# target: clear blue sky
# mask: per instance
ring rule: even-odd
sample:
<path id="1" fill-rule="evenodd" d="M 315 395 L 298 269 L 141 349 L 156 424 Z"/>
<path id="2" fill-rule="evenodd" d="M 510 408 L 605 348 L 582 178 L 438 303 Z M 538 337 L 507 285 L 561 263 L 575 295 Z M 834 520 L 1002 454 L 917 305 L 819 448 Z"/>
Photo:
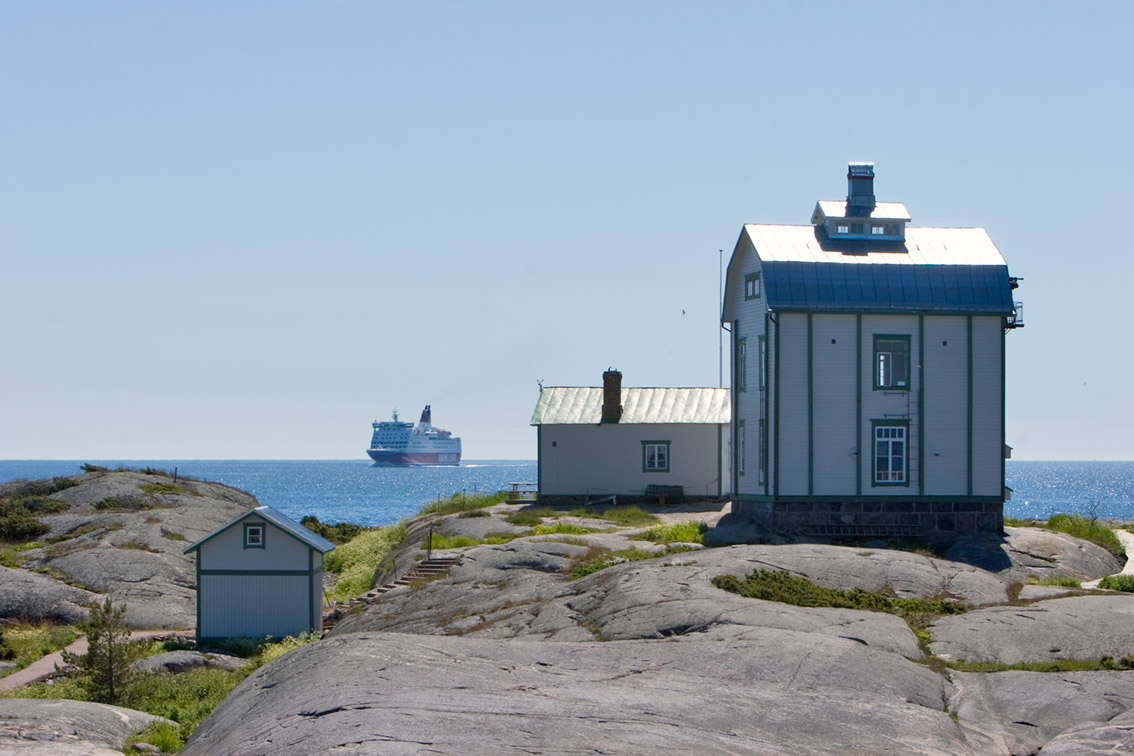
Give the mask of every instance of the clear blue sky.
<path id="1" fill-rule="evenodd" d="M 3 3 L 0 9 L 0 458 L 361 458 L 374 420 L 397 408 L 411 420 L 430 402 L 436 423 L 463 436 L 465 458 L 535 458 L 535 431 L 528 425 L 541 378 L 546 385 L 598 385 L 608 365 L 622 369 L 625 385 L 718 385 L 718 249 L 730 252 L 744 222 L 807 224 L 816 200 L 845 197 L 847 161 L 874 160 L 878 199 L 905 202 L 917 226 L 985 226 L 1022 284 L 1026 328 L 1008 335 L 1008 439 L 1019 459 L 1134 459 L 1130 210 L 1134 3 L 516 2 Z"/>

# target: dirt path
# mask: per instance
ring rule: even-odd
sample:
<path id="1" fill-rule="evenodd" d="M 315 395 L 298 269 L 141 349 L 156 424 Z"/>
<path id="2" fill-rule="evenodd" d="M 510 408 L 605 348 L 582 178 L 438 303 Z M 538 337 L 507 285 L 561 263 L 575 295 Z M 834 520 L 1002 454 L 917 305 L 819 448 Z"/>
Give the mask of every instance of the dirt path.
<path id="1" fill-rule="evenodd" d="M 0 679 L 0 689 L 14 689 L 43 679 L 54 673 L 57 667 L 64 666 L 62 651 L 58 651 L 40 658 L 26 667 Z M 186 637 L 192 637 L 194 631 L 149 630 L 147 631 L 136 631 L 131 634 L 131 640 L 136 640 L 161 636 L 169 636 L 174 635 Z M 73 653 L 81 654 L 86 653 L 88 646 L 86 637 L 82 636 L 67 646 L 64 650 Z"/>

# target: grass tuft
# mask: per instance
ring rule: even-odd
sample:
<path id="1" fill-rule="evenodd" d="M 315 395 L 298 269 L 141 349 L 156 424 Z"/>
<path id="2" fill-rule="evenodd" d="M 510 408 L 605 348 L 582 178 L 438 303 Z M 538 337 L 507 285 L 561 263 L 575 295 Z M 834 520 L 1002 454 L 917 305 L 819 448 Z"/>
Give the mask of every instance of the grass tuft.
<path id="1" fill-rule="evenodd" d="M 646 512 L 636 506 L 613 507 L 604 510 L 581 508 L 570 511 L 570 516 L 606 520 L 626 527 L 637 527 L 654 524 L 661 520 L 656 515 Z"/>
<path id="2" fill-rule="evenodd" d="M 1117 536 L 1111 528 L 1101 523 L 1079 515 L 1055 514 L 1049 518 L 1046 525 L 1048 529 L 1068 534 L 1095 543 L 1111 552 L 1124 564 L 1126 560 L 1125 550 Z"/>
<path id="3" fill-rule="evenodd" d="M 508 495 L 505 491 L 492 494 L 475 494 L 470 495 L 460 492 L 445 499 L 440 499 L 427 504 L 421 509 L 421 514 L 437 514 L 442 515 L 463 512 L 490 506 L 506 501 Z"/>
<path id="4" fill-rule="evenodd" d="M 1126 574 L 1117 574 L 1104 577 L 1099 583 L 1099 587 L 1104 589 L 1125 592 L 1134 592 L 1134 575 Z"/>
<path id="5" fill-rule="evenodd" d="M 654 526 L 635 538 L 652 541 L 659 544 L 678 543 L 702 543 L 703 534 L 709 530 L 709 526 L 705 522 L 693 521 L 687 521 L 678 523 Z"/>

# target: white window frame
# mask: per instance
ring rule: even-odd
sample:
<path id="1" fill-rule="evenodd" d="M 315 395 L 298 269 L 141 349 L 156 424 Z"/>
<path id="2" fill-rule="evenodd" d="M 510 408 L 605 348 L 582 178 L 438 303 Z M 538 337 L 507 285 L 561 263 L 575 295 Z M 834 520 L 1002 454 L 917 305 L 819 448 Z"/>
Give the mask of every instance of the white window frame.
<path id="1" fill-rule="evenodd" d="M 908 427 L 904 425 L 879 424 L 874 427 L 873 481 L 875 485 L 909 485 L 909 458 Z"/>

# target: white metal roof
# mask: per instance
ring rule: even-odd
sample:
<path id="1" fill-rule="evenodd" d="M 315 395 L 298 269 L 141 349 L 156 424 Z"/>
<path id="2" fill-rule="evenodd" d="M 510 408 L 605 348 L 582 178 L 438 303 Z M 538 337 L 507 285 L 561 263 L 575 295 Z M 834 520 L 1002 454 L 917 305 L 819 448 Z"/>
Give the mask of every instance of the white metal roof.
<path id="1" fill-rule="evenodd" d="M 876 202 L 874 207 L 868 217 L 880 220 L 888 220 L 909 221 L 911 218 L 904 204 L 899 202 Z M 847 201 L 838 201 L 822 200 L 817 203 L 818 207 L 827 218 L 848 217 L 846 211 Z M 856 214 L 852 217 L 864 217 Z"/>
<path id="2" fill-rule="evenodd" d="M 743 227 L 762 261 L 774 262 L 819 262 L 861 264 L 948 265 L 1007 265 L 984 228 L 950 228 L 906 227 L 904 241 L 884 241 L 827 239 L 826 233 L 811 225 L 781 225 L 747 224 Z"/>
<path id="3" fill-rule="evenodd" d="M 620 424 L 696 423 L 713 424 L 727 424 L 731 421 L 730 394 L 729 389 L 711 388 L 625 388 L 621 389 L 622 414 Z M 554 424 L 597 424 L 601 422 L 603 391 L 602 387 L 543 387 L 531 420 L 531 425 Z"/>

